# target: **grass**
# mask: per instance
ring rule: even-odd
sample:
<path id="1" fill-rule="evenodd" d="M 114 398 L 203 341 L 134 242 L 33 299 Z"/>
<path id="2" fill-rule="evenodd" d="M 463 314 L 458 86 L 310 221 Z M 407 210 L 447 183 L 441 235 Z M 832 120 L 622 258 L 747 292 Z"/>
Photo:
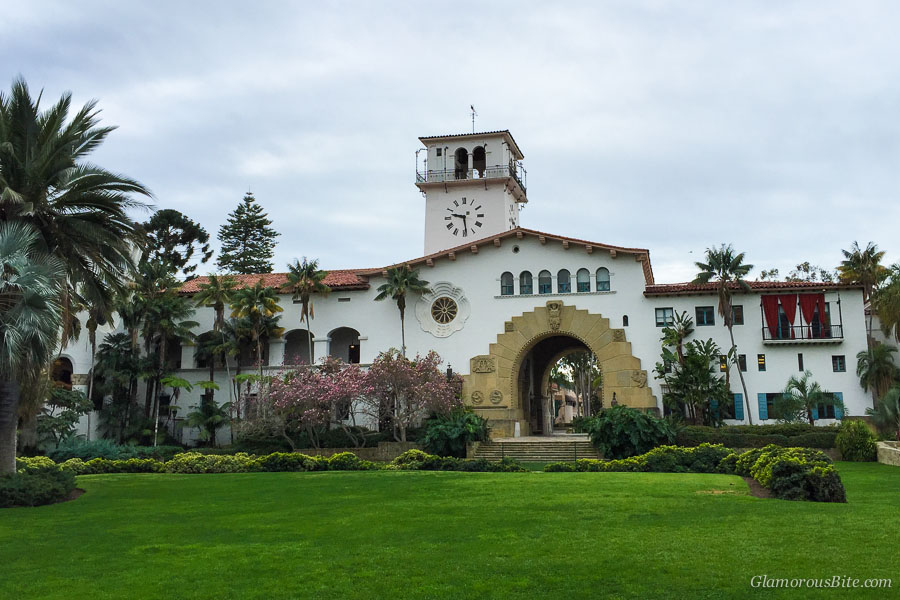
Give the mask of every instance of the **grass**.
<path id="1" fill-rule="evenodd" d="M 894 549 L 900 530 L 897 507 L 900 496 L 900 468 L 874 464 L 839 464 L 850 502 L 842 505 L 765 500 L 751 497 L 742 479 L 723 475 L 610 473 L 528 473 L 516 474 L 399 472 L 273 473 L 206 475 L 103 475 L 78 478 L 87 493 L 75 501 L 37 508 L 0 510 L 0 598 L 156 598 L 160 599 L 301 598 L 715 598 L 752 597 L 886 598 L 900 588 L 900 559 Z M 776 577 L 895 577 L 895 589 L 866 592 L 858 590 L 752 590 L 748 583 L 753 575 Z"/>

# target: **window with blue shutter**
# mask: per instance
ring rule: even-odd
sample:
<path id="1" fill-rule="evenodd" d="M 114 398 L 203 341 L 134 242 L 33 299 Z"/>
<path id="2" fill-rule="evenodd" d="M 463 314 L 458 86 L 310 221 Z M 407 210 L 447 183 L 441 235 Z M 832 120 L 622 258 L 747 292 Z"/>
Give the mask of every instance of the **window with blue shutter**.
<path id="1" fill-rule="evenodd" d="M 735 393 L 734 396 L 734 407 L 735 419 L 742 421 L 744 420 L 744 415 L 743 398 L 741 393 Z"/>
<path id="2" fill-rule="evenodd" d="M 768 420 L 768 415 L 767 398 L 765 393 L 758 393 L 758 397 L 759 417 L 760 420 Z"/>
<path id="3" fill-rule="evenodd" d="M 819 412 L 817 408 L 818 407 L 813 407 L 811 411 L 812 417 L 814 421 L 818 420 L 819 418 Z"/>
<path id="4" fill-rule="evenodd" d="M 836 404 L 834 408 L 835 418 L 839 420 L 843 418 L 843 412 L 840 406 Z M 843 404 L 843 396 L 841 392 L 833 392 L 833 396 Z"/>

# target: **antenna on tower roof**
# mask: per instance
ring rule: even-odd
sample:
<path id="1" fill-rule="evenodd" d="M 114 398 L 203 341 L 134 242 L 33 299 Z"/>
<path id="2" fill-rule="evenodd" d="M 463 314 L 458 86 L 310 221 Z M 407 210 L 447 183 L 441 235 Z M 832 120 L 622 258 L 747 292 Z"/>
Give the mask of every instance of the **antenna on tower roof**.
<path id="1" fill-rule="evenodd" d="M 474 135 L 475 131 L 475 118 L 477 115 L 477 113 L 474 107 L 474 105 L 470 104 L 471 115 L 472 123 L 472 132 Z"/>

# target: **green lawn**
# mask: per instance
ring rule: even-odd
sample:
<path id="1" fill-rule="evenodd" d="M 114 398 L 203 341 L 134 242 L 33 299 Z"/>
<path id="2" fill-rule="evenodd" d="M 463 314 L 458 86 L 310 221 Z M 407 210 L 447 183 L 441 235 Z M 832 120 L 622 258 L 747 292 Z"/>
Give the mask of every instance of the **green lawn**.
<path id="1" fill-rule="evenodd" d="M 763 500 L 749 496 L 743 479 L 722 475 L 606 473 L 531 473 L 511 474 L 391 472 L 261 473 L 213 475 L 108 475 L 79 477 L 79 485 L 88 492 L 76 501 L 31 509 L 0 510 L 0 598 L 157 598 L 161 599 L 296 598 L 707 598 L 762 597 L 883 598 L 899 596 L 900 468 L 871 464 L 839 464 L 850 502 L 844 505 Z M 895 577 L 894 589 L 867 593 L 859 590 L 782 591 L 750 589 L 750 577 L 765 574 L 771 577 Z"/>

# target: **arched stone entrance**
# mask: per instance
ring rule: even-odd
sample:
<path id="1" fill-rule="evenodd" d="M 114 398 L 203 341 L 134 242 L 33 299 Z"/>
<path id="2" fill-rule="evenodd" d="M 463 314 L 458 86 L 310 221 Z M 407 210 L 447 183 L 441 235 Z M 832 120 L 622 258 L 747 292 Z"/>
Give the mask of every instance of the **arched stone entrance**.
<path id="1" fill-rule="evenodd" d="M 505 323 L 504 330 L 490 346 L 488 354 L 472 357 L 468 376 L 464 377 L 463 400 L 477 413 L 489 419 L 496 436 L 512 435 L 518 422 L 522 436 L 531 433 L 530 402 L 539 397 L 527 382 L 540 381 L 542 386 L 546 370 L 560 357 L 572 351 L 588 349 L 596 355 L 603 375 L 604 404 L 609 405 L 615 396 L 616 403 L 649 411 L 658 411 L 656 399 L 649 388 L 647 371 L 642 369 L 640 360 L 633 356 L 624 329 L 610 328 L 609 320 L 585 310 L 565 305 L 560 300 L 550 300 L 543 306 L 515 317 Z"/>

